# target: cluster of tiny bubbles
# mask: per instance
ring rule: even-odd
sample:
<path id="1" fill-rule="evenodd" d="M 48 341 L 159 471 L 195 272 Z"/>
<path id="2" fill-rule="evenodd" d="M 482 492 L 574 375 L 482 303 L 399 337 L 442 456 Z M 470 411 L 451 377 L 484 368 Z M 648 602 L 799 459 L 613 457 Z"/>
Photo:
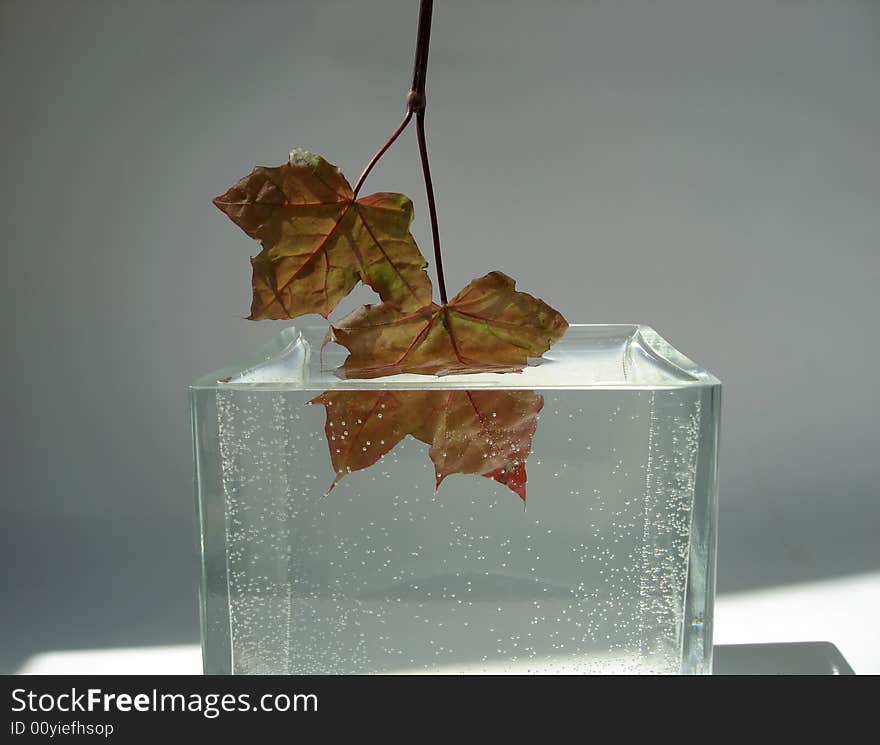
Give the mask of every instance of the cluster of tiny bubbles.
<path id="1" fill-rule="evenodd" d="M 236 673 L 360 673 L 406 671 L 485 672 L 607 672 L 676 671 L 680 663 L 680 625 L 687 574 L 689 526 L 700 418 L 699 403 L 673 392 L 546 392 L 544 413 L 527 460 L 527 511 L 518 496 L 497 481 L 469 474 L 450 474 L 436 491 L 435 470 L 425 445 L 408 437 L 371 467 L 345 475 L 328 494 L 333 478 L 323 408 L 306 406 L 306 392 L 225 390 L 217 394 L 218 431 L 224 505 L 229 622 Z M 344 438 L 353 424 L 338 422 Z"/>

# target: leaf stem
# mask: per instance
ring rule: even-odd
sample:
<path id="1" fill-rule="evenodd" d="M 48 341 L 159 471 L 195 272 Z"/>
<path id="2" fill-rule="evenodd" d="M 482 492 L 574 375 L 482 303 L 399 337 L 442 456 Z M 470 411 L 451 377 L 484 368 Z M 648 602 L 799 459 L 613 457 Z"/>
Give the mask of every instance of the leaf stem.
<path id="1" fill-rule="evenodd" d="M 417 113 L 425 108 L 425 88 L 427 69 L 427 63 L 430 40 L 433 0 L 421 0 L 414 65 L 413 80 L 407 106 Z"/>
<path id="2" fill-rule="evenodd" d="M 433 0 L 421 0 L 412 86 L 407 101 L 409 110 L 415 114 L 418 144 L 426 188 L 426 194 L 430 217 L 434 252 L 440 297 L 444 306 L 448 303 L 443 270 L 435 198 L 428 158 L 425 131 L 425 120 L 426 97 L 425 90 L 433 4 Z"/>
<path id="3" fill-rule="evenodd" d="M 358 194 L 369 174 L 378 161 L 397 139 L 400 135 L 407 127 L 413 115 L 412 109 L 408 107 L 403 120 L 394 132 L 385 143 L 373 157 L 364 170 L 358 179 L 354 187 L 352 200 L 357 199 Z"/>
<path id="4" fill-rule="evenodd" d="M 442 257 L 440 247 L 439 230 L 436 209 L 435 198 L 429 166 L 425 136 L 424 117 L 424 110 L 416 113 L 416 128 L 418 142 L 425 182 L 427 199 L 430 217 L 437 276 L 440 297 L 443 305 L 447 305 L 448 301 L 442 264 Z"/>
<path id="5" fill-rule="evenodd" d="M 448 301 L 442 264 L 436 203 L 428 159 L 424 120 L 426 104 L 425 87 L 433 5 L 433 0 L 420 0 L 420 8 L 412 85 L 407 97 L 405 117 L 390 137 L 369 162 L 354 186 L 352 201 L 356 199 L 361 188 L 375 165 L 406 128 L 414 115 L 416 119 L 417 138 L 426 190 L 440 298 L 444 306 Z"/>

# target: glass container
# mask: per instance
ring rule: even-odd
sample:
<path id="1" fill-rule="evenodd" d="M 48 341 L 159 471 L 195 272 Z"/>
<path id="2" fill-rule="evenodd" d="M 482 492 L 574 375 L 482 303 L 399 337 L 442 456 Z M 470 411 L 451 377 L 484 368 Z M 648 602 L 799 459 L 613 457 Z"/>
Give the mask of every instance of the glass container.
<path id="1" fill-rule="evenodd" d="M 249 674 L 480 673 L 706 673 L 711 672 L 720 381 L 641 325 L 573 325 L 549 353 L 521 373 L 436 376 L 400 375 L 370 380 L 343 380 L 334 373 L 346 351 L 324 342 L 325 329 L 288 327 L 251 360 L 205 376 L 191 386 L 198 518 L 201 542 L 201 622 L 205 673 Z M 407 434 L 392 447 L 384 438 L 415 412 L 445 412 L 449 447 L 457 459 L 437 489 L 440 459 L 454 457 Z M 338 474 L 331 464 L 331 447 L 381 451 L 376 464 Z M 481 473 L 478 458 L 492 459 L 504 446 L 519 454 L 504 467 Z M 468 409 L 476 426 L 462 426 L 451 413 Z"/>

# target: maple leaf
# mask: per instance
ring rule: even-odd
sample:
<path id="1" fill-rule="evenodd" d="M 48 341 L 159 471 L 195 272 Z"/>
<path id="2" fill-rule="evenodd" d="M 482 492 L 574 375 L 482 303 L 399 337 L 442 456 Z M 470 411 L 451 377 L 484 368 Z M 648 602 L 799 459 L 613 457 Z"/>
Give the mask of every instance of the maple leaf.
<path id="1" fill-rule="evenodd" d="M 408 435 L 429 445 L 429 455 L 435 467 L 437 489 L 447 476 L 457 473 L 482 475 L 504 485 L 526 501 L 526 460 L 529 454 L 543 400 L 541 396 L 531 391 L 479 390 L 469 391 L 450 390 L 416 391 L 326 391 L 309 403 L 325 405 L 326 414 L 325 431 L 335 474 L 333 486 L 350 473 L 373 465 Z"/>
<path id="2" fill-rule="evenodd" d="M 429 455 L 436 468 L 436 484 L 438 488 L 447 476 L 455 473 L 483 475 L 507 486 L 525 501 L 525 461 L 531 450 L 531 442 L 537 426 L 537 417 L 543 405 L 543 397 L 531 391 L 487 390 L 467 391 L 431 391 L 421 408 L 422 427 L 413 433 L 416 438 L 430 445 Z"/>
<path id="3" fill-rule="evenodd" d="M 409 312 L 431 302 L 432 286 L 424 267 L 428 266 L 408 229 L 413 219 L 412 202 L 402 194 L 378 193 L 356 200 L 351 187 L 339 169 L 320 156 L 298 148 L 291 152 L 289 162 L 276 167 L 258 167 L 213 202 L 250 237 L 262 242 L 262 252 L 251 260 L 253 293 L 250 320 L 294 318 L 312 312 L 327 316 L 360 280 L 373 288 L 387 305 Z"/>
<path id="4" fill-rule="evenodd" d="M 420 414 L 416 397 L 423 392 L 374 390 L 328 391 L 308 402 L 324 405 L 326 412 L 325 432 L 330 452 L 331 461 L 336 477 L 333 485 L 347 474 L 373 465 L 416 428 Z"/>
<path id="5" fill-rule="evenodd" d="M 364 306 L 331 327 L 328 338 L 347 348 L 350 353 L 338 372 L 345 377 L 371 378 L 402 373 L 445 374 L 456 373 L 521 371 L 528 363 L 528 357 L 539 357 L 564 334 L 568 326 L 562 315 L 545 303 L 527 293 L 516 291 L 514 280 L 500 272 L 494 271 L 470 283 L 446 305 L 429 304 L 414 310 L 407 310 L 388 303 Z"/>
<path id="6" fill-rule="evenodd" d="M 524 460 L 514 464 L 510 464 L 497 469 L 490 473 L 482 474 L 483 476 L 493 479 L 506 486 L 515 493 L 525 502 L 526 500 L 526 492 L 527 474 Z"/>

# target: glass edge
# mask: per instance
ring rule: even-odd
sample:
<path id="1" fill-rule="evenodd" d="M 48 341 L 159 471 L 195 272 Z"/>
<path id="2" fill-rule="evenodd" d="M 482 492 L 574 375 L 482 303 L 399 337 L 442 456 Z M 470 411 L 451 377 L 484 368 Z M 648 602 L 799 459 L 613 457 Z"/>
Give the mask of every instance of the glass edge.
<path id="1" fill-rule="evenodd" d="M 290 391 L 361 390 L 400 390 L 432 388 L 455 390 L 633 390 L 673 390 L 720 386 L 721 381 L 675 348 L 651 327 L 643 324 L 619 323 L 599 323 L 595 324 L 570 324 L 570 330 L 586 330 L 600 328 L 631 330 L 628 345 L 637 344 L 646 352 L 687 379 L 671 383 L 634 385 L 620 382 L 579 385 L 566 384 L 537 386 L 515 385 L 499 385 L 495 381 L 475 383 L 459 382 L 456 375 L 439 376 L 425 375 L 423 381 L 391 382 L 377 383 L 371 380 L 340 379 L 300 383 L 293 382 L 239 383 L 224 383 L 222 379 L 238 376 L 268 360 L 287 351 L 310 331 L 324 328 L 317 325 L 289 326 L 277 333 L 256 352 L 246 357 L 241 363 L 221 368 L 199 376 L 187 386 L 190 391 L 225 389 L 230 390 Z"/>
<path id="2" fill-rule="evenodd" d="M 699 494 L 695 493 L 691 511 L 691 524 L 687 581 L 683 622 L 682 674 L 713 674 L 713 663 L 714 612 L 717 572 L 718 517 L 718 461 L 721 431 L 722 387 L 719 385 L 701 394 L 710 414 L 702 420 L 698 455 L 696 488 L 701 489 Z"/>
<path id="3" fill-rule="evenodd" d="M 198 420 L 197 403 L 195 399 L 195 389 L 189 388 L 189 401 L 191 425 L 193 469 L 193 484 L 195 508 L 195 527 L 197 531 L 199 591 L 199 617 L 200 647 L 203 673 L 207 670 L 206 643 L 208 628 L 207 594 L 208 590 L 206 572 L 205 549 L 205 517 L 203 511 L 201 495 L 200 440 L 198 429 Z"/>
<path id="4" fill-rule="evenodd" d="M 688 357 L 671 344 L 652 327 L 645 325 L 639 325 L 632 343 L 641 343 L 643 349 L 647 350 L 650 354 L 675 370 L 680 374 L 691 377 L 694 381 L 683 381 L 683 386 L 675 385 L 669 386 L 670 388 L 689 387 L 692 382 L 709 386 L 721 385 L 721 381 L 711 373 Z"/>

